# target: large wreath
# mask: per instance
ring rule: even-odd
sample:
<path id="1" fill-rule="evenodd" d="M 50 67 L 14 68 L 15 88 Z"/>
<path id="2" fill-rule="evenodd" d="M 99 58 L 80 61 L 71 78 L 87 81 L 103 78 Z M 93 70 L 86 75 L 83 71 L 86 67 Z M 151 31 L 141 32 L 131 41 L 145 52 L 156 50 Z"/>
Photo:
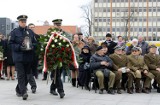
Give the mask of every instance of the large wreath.
<path id="1" fill-rule="evenodd" d="M 41 44 L 40 43 L 41 48 L 40 49 L 40 54 L 42 60 L 43 58 L 43 70 L 45 73 L 48 69 L 50 71 L 55 70 L 61 68 L 69 69 L 69 65 L 72 64 L 73 64 L 75 68 L 78 68 L 78 64 L 76 59 L 74 50 L 72 45 L 69 39 L 68 38 L 67 39 L 64 31 L 60 32 L 59 29 L 55 28 L 49 28 L 47 33 L 46 35 L 42 35 L 40 39 L 39 40 Z"/>

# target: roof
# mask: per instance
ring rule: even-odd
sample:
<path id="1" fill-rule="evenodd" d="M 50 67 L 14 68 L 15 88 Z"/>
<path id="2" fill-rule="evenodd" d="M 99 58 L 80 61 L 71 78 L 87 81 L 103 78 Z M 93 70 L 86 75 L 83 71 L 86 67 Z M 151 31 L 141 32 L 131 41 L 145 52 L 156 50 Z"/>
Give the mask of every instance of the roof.
<path id="1" fill-rule="evenodd" d="M 71 34 L 73 34 L 78 32 L 81 30 L 76 26 L 61 26 L 62 30 L 63 30 Z M 53 26 L 36 26 L 35 29 L 35 33 L 38 34 L 46 34 L 48 29 L 52 27 L 53 29 Z"/>

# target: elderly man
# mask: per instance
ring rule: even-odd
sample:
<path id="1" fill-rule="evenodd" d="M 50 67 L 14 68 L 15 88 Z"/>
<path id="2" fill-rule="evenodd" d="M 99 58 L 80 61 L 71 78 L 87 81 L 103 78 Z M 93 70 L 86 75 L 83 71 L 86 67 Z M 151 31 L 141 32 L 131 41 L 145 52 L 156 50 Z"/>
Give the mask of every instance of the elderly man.
<path id="1" fill-rule="evenodd" d="M 148 53 L 148 43 L 146 43 L 143 36 L 138 36 L 138 48 L 139 46 L 142 50 L 141 56 L 142 55 L 144 55 Z"/>
<path id="2" fill-rule="evenodd" d="M 132 88 L 133 79 L 133 75 L 130 70 L 131 69 L 127 68 L 127 64 L 128 60 L 126 55 L 124 55 L 122 51 L 123 47 L 119 46 L 117 46 L 116 45 L 114 54 L 112 54 L 109 56 L 113 62 L 113 65 L 114 71 L 113 71 L 116 75 L 115 81 L 115 85 L 117 89 L 117 93 L 120 94 L 121 94 L 121 89 L 120 91 L 121 86 L 120 82 L 121 78 L 122 78 L 122 73 L 126 75 L 123 75 L 123 76 L 128 77 L 128 78 L 129 79 L 125 78 L 128 83 L 128 87 L 127 92 L 130 94 L 134 93 L 133 92 L 131 88 Z"/>
<path id="3" fill-rule="evenodd" d="M 142 78 L 145 78 L 144 83 L 142 86 L 143 86 L 143 88 L 142 92 L 147 93 L 149 93 L 150 85 L 151 81 L 154 77 L 154 75 L 153 74 L 149 72 L 147 65 L 145 64 L 143 56 L 140 56 L 140 48 L 138 47 L 133 47 L 131 51 L 131 55 L 128 56 L 128 63 L 127 65 L 130 70 L 134 73 L 135 78 L 135 82 L 136 92 L 139 93 L 141 92 L 141 85 L 140 83 L 142 82 L 140 82 Z"/>
<path id="4" fill-rule="evenodd" d="M 93 69 L 93 71 L 96 75 L 98 79 L 99 87 L 99 94 L 103 94 L 104 84 L 105 80 L 104 82 L 104 77 L 109 78 L 108 89 L 108 93 L 110 94 L 114 94 L 113 87 L 115 80 L 115 74 L 111 71 L 112 65 L 113 64 L 110 58 L 104 54 L 104 50 L 102 46 L 100 46 L 96 49 L 96 53 L 93 55 L 92 56 L 90 60 L 90 66 L 92 71 Z"/>
<path id="5" fill-rule="evenodd" d="M 160 56 L 157 54 L 156 53 L 157 47 L 155 45 L 151 45 L 149 48 L 149 53 L 144 56 L 145 63 L 146 63 L 148 67 L 150 72 L 155 76 L 155 80 L 157 81 L 158 85 L 157 92 L 160 93 Z"/>

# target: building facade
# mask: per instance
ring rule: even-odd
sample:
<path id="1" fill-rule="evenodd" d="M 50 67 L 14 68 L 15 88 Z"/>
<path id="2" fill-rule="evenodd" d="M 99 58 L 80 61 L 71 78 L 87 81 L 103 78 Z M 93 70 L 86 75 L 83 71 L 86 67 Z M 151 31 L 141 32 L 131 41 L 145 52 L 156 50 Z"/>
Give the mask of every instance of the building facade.
<path id="1" fill-rule="evenodd" d="M 138 35 L 142 35 L 146 37 L 146 40 L 158 40 L 160 36 L 160 0 L 92 0 L 92 4 L 91 11 L 93 15 L 92 16 L 92 23 L 93 21 L 92 30 L 92 35 L 98 39 L 102 40 L 103 39 L 105 38 L 106 33 L 110 33 L 115 37 L 120 35 L 125 37 L 126 39 L 127 40 L 132 38 L 133 37 L 137 37 Z"/>
<path id="2" fill-rule="evenodd" d="M 12 29 L 11 20 L 8 18 L 0 18 L 0 32 L 4 35 L 9 35 L 9 33 L 10 33 Z"/>

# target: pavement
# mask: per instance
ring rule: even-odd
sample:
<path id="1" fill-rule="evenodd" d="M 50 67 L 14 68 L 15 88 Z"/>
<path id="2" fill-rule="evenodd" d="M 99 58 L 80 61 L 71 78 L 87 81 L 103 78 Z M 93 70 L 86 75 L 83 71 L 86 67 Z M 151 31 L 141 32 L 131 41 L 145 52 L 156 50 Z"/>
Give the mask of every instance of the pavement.
<path id="1" fill-rule="evenodd" d="M 127 94 L 129 93 L 123 92 L 122 94 L 118 94 L 112 95 L 106 93 L 108 92 L 104 92 L 104 94 L 98 94 L 98 90 L 96 94 L 94 90 L 88 91 L 79 87 L 80 88 L 73 87 L 72 88 L 71 83 L 67 82 L 64 83 L 65 97 L 62 99 L 59 98 L 59 96 L 54 96 L 49 93 L 50 83 L 51 85 L 51 80 L 48 81 L 48 83 L 47 85 L 47 81 L 42 81 L 41 75 L 40 78 L 36 80 L 38 86 L 36 94 L 32 94 L 31 91 L 30 86 L 28 86 L 28 94 L 29 96 L 27 100 L 22 100 L 22 97 L 17 97 L 15 92 L 15 88 L 17 83 L 17 80 L 8 80 L 10 81 L 4 80 L 0 80 L 0 105 L 160 105 L 160 93 L 157 93 L 153 88 L 152 93 L 148 94 L 142 93 Z"/>

